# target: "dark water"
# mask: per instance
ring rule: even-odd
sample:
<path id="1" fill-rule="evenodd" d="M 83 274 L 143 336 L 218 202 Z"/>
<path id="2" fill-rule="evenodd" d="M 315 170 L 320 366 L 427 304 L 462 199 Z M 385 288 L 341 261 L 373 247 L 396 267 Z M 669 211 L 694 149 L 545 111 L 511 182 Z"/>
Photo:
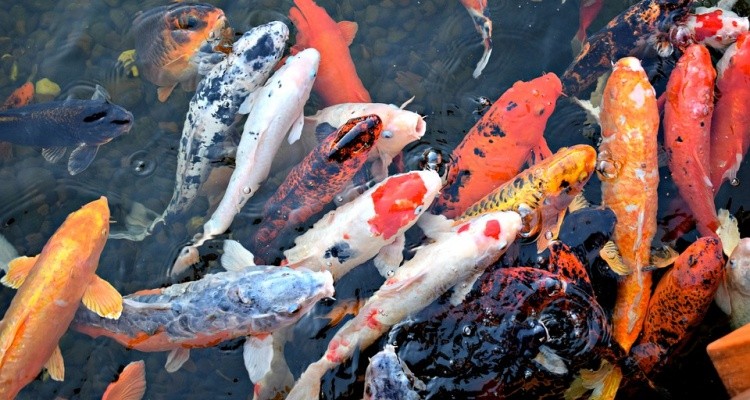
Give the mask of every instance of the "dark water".
<path id="1" fill-rule="evenodd" d="M 64 93 L 85 93 L 94 81 L 107 87 L 114 102 L 131 110 L 137 119 L 131 132 L 102 147 L 92 165 L 80 175 L 69 177 L 64 163 L 48 164 L 37 149 L 13 146 L 12 156 L 0 159 L 0 232 L 23 256 L 37 253 L 67 215 L 87 202 L 106 194 L 112 211 L 112 231 L 123 229 L 123 221 L 135 201 L 160 214 L 172 196 L 179 137 L 191 94 L 177 89 L 166 103 L 158 103 L 154 86 L 139 79 L 114 79 L 113 66 L 119 53 L 134 46 L 128 30 L 135 12 L 164 3 L 110 0 L 55 2 L 46 0 L 0 1 L 0 100 L 31 76 L 34 81 L 47 77 L 61 86 Z M 334 19 L 358 21 L 360 30 L 350 49 L 361 79 L 376 102 L 399 104 L 416 95 L 409 108 L 426 116 L 428 131 L 421 143 L 411 144 L 405 158 L 407 167 L 414 168 L 419 154 L 429 145 L 449 154 L 476 120 L 479 96 L 495 99 L 517 80 L 529 80 L 549 71 L 561 74 L 573 58 L 570 41 L 578 28 L 578 2 L 574 0 L 491 1 L 488 11 L 494 22 L 494 50 L 488 66 L 478 80 L 470 76 L 483 48 L 465 9 L 456 0 L 424 0 L 346 1 L 319 0 Z M 214 348 L 193 350 L 190 359 L 177 373 L 164 372 L 165 353 L 143 353 L 127 350 L 112 341 L 69 332 L 60 341 L 67 371 L 65 383 L 37 379 L 25 388 L 19 398 L 99 398 L 119 369 L 132 360 L 145 359 L 148 373 L 147 398 L 244 399 L 253 391 L 242 361 L 241 340 L 226 342 Z M 169 283 L 164 274 L 196 225 L 188 221 L 166 234 L 155 235 L 141 242 L 109 240 L 97 272 L 124 294 Z M 676 397 L 699 393 L 715 398 L 727 396 L 704 352 L 705 344 L 726 332 L 726 318 L 713 307 L 707 321 L 660 383 Z M 322 353 L 334 330 L 320 331 L 327 321 L 320 318 L 332 305 L 326 303 L 301 320 L 286 354 L 295 376 Z M 286 16 L 292 1 L 209 1 L 224 10 L 232 26 L 240 32 L 272 19 L 289 22 Z M 577 106 L 562 98 L 548 124 L 546 136 L 552 150 L 577 143 L 595 144 L 582 134 L 584 114 Z M 368 297 L 383 281 L 369 264 L 355 270 L 338 283 L 336 298 Z M 352 367 L 338 370 L 336 378 L 326 377 L 324 391 L 333 397 L 362 397 Z M 739 186 L 722 188 L 716 204 L 736 212 L 750 203 L 746 193 L 748 167 L 743 162 Z M 216 267 L 221 241 L 204 244 L 201 263 L 181 280 L 191 280 Z M 257 196 L 233 224 L 233 231 L 240 232 L 251 222 L 263 196 Z M 592 26 L 596 29 L 629 5 L 628 1 L 612 0 Z M 675 192 L 667 170 L 663 169 L 659 205 L 666 205 Z M 597 204 L 601 198 L 596 178 L 586 188 L 587 197 Z M 6 308 L 15 292 L 6 288 L 0 290 L 0 311 Z M 203 218 L 208 202 L 202 194 L 193 210 L 205 210 L 194 215 Z M 308 114 L 316 112 L 318 101 L 313 97 L 308 105 Z M 273 189 L 279 178 L 266 184 Z M 655 85 L 665 83 L 657 75 Z"/>

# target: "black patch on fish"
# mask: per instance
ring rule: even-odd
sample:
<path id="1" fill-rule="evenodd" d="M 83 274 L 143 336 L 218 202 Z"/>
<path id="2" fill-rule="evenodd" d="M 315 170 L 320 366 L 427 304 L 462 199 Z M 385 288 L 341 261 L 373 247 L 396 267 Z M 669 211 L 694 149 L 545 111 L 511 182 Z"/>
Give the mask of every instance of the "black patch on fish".
<path id="1" fill-rule="evenodd" d="M 267 33 L 250 49 L 245 53 L 245 57 L 247 62 L 249 63 L 254 60 L 258 60 L 262 58 L 271 57 L 273 56 L 275 52 L 274 43 L 271 35 Z M 253 68 L 257 71 L 262 65 L 261 63 L 254 63 Z"/>
<path id="2" fill-rule="evenodd" d="M 498 137 L 505 137 L 506 135 L 499 125 L 494 125 L 491 132 L 491 136 Z"/>
<path id="3" fill-rule="evenodd" d="M 324 258 L 336 258 L 339 263 L 343 263 L 354 255 L 354 254 L 350 246 L 347 242 L 339 242 L 325 251 Z"/>
<path id="4" fill-rule="evenodd" d="M 518 105 L 518 104 L 512 101 L 511 102 L 510 101 L 506 107 L 506 111 L 510 111 L 517 107 Z"/>
<path id="5" fill-rule="evenodd" d="M 315 133 L 316 139 L 318 139 L 318 141 L 322 141 L 332 133 L 337 130 L 336 129 L 336 128 L 330 124 L 326 122 L 325 122 L 316 126 Z"/>
<path id="6" fill-rule="evenodd" d="M 485 158 L 486 155 L 484 151 L 481 149 L 477 147 L 475 147 L 473 153 L 474 151 L 474 154 L 482 158 Z"/>

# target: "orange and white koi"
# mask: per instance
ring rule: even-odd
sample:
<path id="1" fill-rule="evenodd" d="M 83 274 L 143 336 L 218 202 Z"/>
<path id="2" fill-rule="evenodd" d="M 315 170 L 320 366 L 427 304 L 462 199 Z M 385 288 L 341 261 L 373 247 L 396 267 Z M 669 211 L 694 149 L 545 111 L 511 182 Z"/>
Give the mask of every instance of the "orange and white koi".
<path id="1" fill-rule="evenodd" d="M 20 257 L 10 262 L 8 273 L 0 280 L 4 285 L 19 288 L 0 324 L 0 399 L 13 399 L 23 387 L 33 380 L 44 365 L 54 380 L 62 381 L 64 377 L 64 364 L 58 342 L 68 328 L 81 301 L 98 315 L 106 319 L 119 318 L 122 308 L 122 297 L 110 284 L 95 275 L 101 253 L 105 245 L 109 229 L 109 211 L 106 197 L 102 197 L 85 205 L 79 210 L 71 213 L 49 240 L 39 255 L 32 257 Z"/>
<path id="2" fill-rule="evenodd" d="M 638 336 L 650 297 L 651 279 L 650 272 L 641 271 L 650 261 L 650 245 L 656 230 L 657 188 L 659 182 L 657 148 L 657 134 L 659 126 L 659 118 L 655 92 L 638 60 L 633 57 L 626 57 L 617 61 L 604 89 L 600 116 L 602 133 L 597 168 L 602 184 L 602 203 L 613 210 L 618 221 L 612 237 L 622 255 L 623 262 L 629 273 L 619 284 L 613 320 L 615 340 L 627 351 Z"/>
<path id="3" fill-rule="evenodd" d="M 675 348 L 703 319 L 724 275 L 724 262 L 720 240 L 716 237 L 702 237 L 690 245 L 675 261 L 674 265 L 660 280 L 649 303 L 648 309 L 642 332 L 637 343 L 631 350 L 631 355 L 647 375 L 665 363 Z"/>
<path id="4" fill-rule="evenodd" d="M 693 13 L 688 14 L 686 19 L 675 25 L 670 33 L 673 43 L 680 47 L 685 47 L 692 43 L 701 43 L 718 50 L 724 50 L 735 41 L 740 34 L 747 32 L 750 27 L 750 22 L 747 17 L 739 17 L 734 11 L 720 7 L 697 7 Z"/>
<path id="5" fill-rule="evenodd" d="M 292 400 L 318 399 L 321 377 L 330 369 L 349 359 L 357 348 L 365 349 L 392 326 L 424 308 L 448 290 L 483 270 L 498 259 L 515 239 L 521 228 L 521 216 L 511 211 L 485 214 L 435 235 L 435 241 L 419 248 L 413 258 L 406 262 L 394 273 L 366 303 L 358 315 L 343 325 L 331 340 L 323 357 L 310 365 L 300 377 L 286 399 Z"/>
<path id="6" fill-rule="evenodd" d="M 219 45 L 224 36 L 222 32 L 228 28 L 228 22 L 222 10 L 210 4 L 176 2 L 171 4 L 157 7 L 138 14 L 132 24 L 131 31 L 135 38 L 135 61 L 140 71 L 147 80 L 158 86 L 158 100 L 164 103 L 178 83 L 189 91 L 195 88 L 199 75 L 205 75 L 213 65 L 221 61 L 224 56 L 223 52 L 214 52 L 213 48 Z"/>
<path id="7" fill-rule="evenodd" d="M 93 337 L 106 336 L 126 347 L 146 352 L 169 351 L 165 367 L 169 373 L 178 370 L 189 357 L 191 348 L 212 347 L 223 341 L 245 336 L 251 336 L 269 339 L 272 332 L 293 324 L 307 312 L 320 299 L 332 296 L 334 292 L 332 275 L 328 272 L 314 272 L 303 268 L 295 269 L 272 266 L 260 266 L 233 263 L 233 259 L 222 259 L 222 265 L 230 271 L 204 275 L 202 279 L 161 288 L 140 291 L 124 297 L 122 315 L 116 320 L 104 319 L 84 309 L 79 309 L 72 324 L 73 329 Z M 270 340 L 252 342 L 262 347 L 256 356 L 269 355 L 267 360 L 270 364 Z"/>
<path id="8" fill-rule="evenodd" d="M 285 64 L 272 75 L 264 86 L 252 93 L 239 108 L 238 113 L 248 114 L 237 151 L 235 167 L 223 196 L 210 218 L 204 224 L 201 232 L 195 235 L 193 243 L 183 248 L 172 269 L 172 274 L 179 274 L 189 265 L 198 261 L 197 247 L 201 246 L 205 241 L 225 232 L 245 204 L 256 192 L 262 183 L 267 177 L 276 154 L 284 138 L 288 137 L 288 142 L 294 142 L 299 138 L 303 127 L 304 106 L 309 97 L 316 74 L 320 57 L 316 49 L 307 49 L 294 56 L 288 57 Z"/>
<path id="9" fill-rule="evenodd" d="M 738 37 L 735 43 L 730 46 L 717 64 L 717 78 L 716 85 L 718 93 L 712 120 L 710 147 L 711 168 L 710 172 L 714 195 L 718 192 L 723 182 L 728 179 L 733 185 L 737 184 L 737 174 L 740 164 L 750 145 L 750 33 L 744 33 Z"/>
<path id="10" fill-rule="evenodd" d="M 562 93 L 561 82 L 555 74 L 549 73 L 528 82 L 518 81 L 501 96 L 472 128 L 452 153 L 446 185 L 431 210 L 435 214 L 441 214 L 453 219 L 496 187 L 509 180 L 516 175 L 525 163 L 532 159 L 542 158 L 552 155 L 543 136 L 548 119 L 553 112 L 558 98 Z"/>
<path id="11" fill-rule="evenodd" d="M 486 66 L 489 60 L 492 50 L 492 20 L 484 14 L 487 7 L 487 0 L 460 0 L 462 4 L 466 9 L 473 21 L 476 29 L 482 37 L 482 41 L 484 48 L 483 54 L 472 74 L 474 78 L 479 77 Z"/>
<path id="12" fill-rule="evenodd" d="M 670 75 L 666 90 L 666 102 L 664 108 L 664 142 L 670 154 L 668 162 L 675 183 L 682 197 L 686 201 L 696 220 L 698 230 L 702 236 L 716 235 L 719 224 L 714 203 L 713 189 L 710 177 L 710 153 L 709 149 L 715 75 L 708 49 L 699 43 L 688 46 Z"/>
<path id="13" fill-rule="evenodd" d="M 264 204 L 262 221 L 252 239 L 252 250 L 257 260 L 271 264 L 275 264 L 288 240 L 288 235 L 307 221 L 310 217 L 324 209 L 345 186 L 363 165 L 371 149 L 377 141 L 382 131 L 382 123 L 378 115 L 368 115 L 363 117 L 353 118 L 331 133 L 299 164 L 293 168 L 271 198 Z"/>
<path id="14" fill-rule="evenodd" d="M 143 360 L 130 362 L 122 371 L 116 380 L 109 384 L 102 397 L 102 400 L 138 400 L 142 399 L 146 391 L 145 364 Z"/>
<path id="15" fill-rule="evenodd" d="M 593 174 L 596 164 L 597 154 L 595 149 L 587 145 L 577 145 L 566 148 L 562 148 L 551 156 L 531 166 L 494 190 L 468 208 L 456 221 L 457 223 L 491 211 L 514 211 L 520 214 L 524 223 L 521 236 L 526 237 L 536 236 L 538 252 L 544 251 L 550 242 L 557 237 L 562 221 L 562 217 L 575 197 L 582 192 L 583 188 Z"/>
<path id="16" fill-rule="evenodd" d="M 295 239 L 295 246 L 285 251 L 286 265 L 299 266 L 316 270 L 329 270 L 337 280 L 353 268 L 374 257 L 376 266 L 384 277 L 390 276 L 402 260 L 402 253 L 404 242 L 404 232 L 411 227 L 429 206 L 439 191 L 442 184 L 440 177 L 435 171 L 414 171 L 391 176 L 348 203 L 328 213 L 310 229 Z"/>
<path id="17" fill-rule="evenodd" d="M 289 9 L 289 17 L 297 29 L 296 43 L 291 50 L 292 55 L 306 48 L 313 47 L 320 52 L 321 58 L 318 76 L 314 85 L 314 90 L 322 99 L 326 106 L 337 104 L 353 102 L 369 103 L 372 99 L 357 74 L 355 66 L 348 48 L 356 34 L 358 26 L 355 22 L 345 21 L 337 22 L 332 19 L 325 9 L 319 6 L 312 0 L 294 0 L 295 7 Z"/>

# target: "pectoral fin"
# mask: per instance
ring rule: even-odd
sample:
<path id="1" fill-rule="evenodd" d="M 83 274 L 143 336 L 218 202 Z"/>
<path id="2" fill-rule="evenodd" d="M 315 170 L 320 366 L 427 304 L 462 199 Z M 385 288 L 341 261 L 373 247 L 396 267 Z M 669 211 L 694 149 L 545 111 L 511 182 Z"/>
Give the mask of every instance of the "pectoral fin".
<path id="1" fill-rule="evenodd" d="M 261 380 L 264 376 L 270 372 L 271 368 L 271 363 L 274 355 L 273 342 L 273 335 L 265 335 L 264 337 L 256 336 L 248 336 L 243 347 L 243 353 L 244 363 L 251 381 L 255 383 Z"/>
<path id="2" fill-rule="evenodd" d="M 337 23 L 341 35 L 343 39 L 347 46 L 350 46 L 354 39 L 358 30 L 358 25 L 356 22 L 348 21 L 341 21 Z"/>
<path id="3" fill-rule="evenodd" d="M 3 285 L 16 289 L 20 287 L 24 282 L 30 271 L 35 264 L 38 256 L 32 257 L 22 256 L 12 260 L 8 265 L 8 271 L 0 280 Z"/>
<path id="4" fill-rule="evenodd" d="M 454 286 L 452 296 L 451 294 L 450 301 L 451 305 L 456 306 L 462 303 L 467 295 L 471 290 L 478 279 L 484 271 L 480 270 L 475 272 L 466 279 L 459 283 Z"/>
<path id="5" fill-rule="evenodd" d="M 387 279 L 393 275 L 403 260 L 403 250 L 405 242 L 404 233 L 396 236 L 395 240 L 391 243 L 381 248 L 380 250 L 374 259 L 374 264 L 382 276 Z"/>
<path id="6" fill-rule="evenodd" d="M 73 150 L 68 161 L 68 170 L 71 175 L 75 175 L 85 170 L 89 166 L 96 156 L 99 146 L 97 145 L 90 145 L 82 144 Z"/>
<path id="7" fill-rule="evenodd" d="M 624 263 L 622 258 L 616 245 L 613 241 L 608 241 L 602 248 L 599 253 L 600 257 L 605 261 L 614 272 L 621 276 L 628 275 L 633 272 Z"/>
<path id="8" fill-rule="evenodd" d="M 255 266 L 254 255 L 248 250 L 243 247 L 239 242 L 232 240 L 225 240 L 223 249 L 224 253 L 221 258 L 221 264 L 227 271 L 239 271 L 244 269 L 249 266 Z"/>
<path id="9" fill-rule="evenodd" d="M 44 365 L 48 372 L 51 378 L 56 381 L 64 381 L 64 364 L 60 348 L 56 346 L 52 354 L 48 360 Z"/>
<path id="10" fill-rule="evenodd" d="M 46 161 L 51 163 L 55 163 L 59 161 L 64 155 L 66 151 L 66 147 L 53 147 L 49 148 L 42 148 L 42 154 Z"/>
<path id="11" fill-rule="evenodd" d="M 142 400 L 146 390 L 145 367 L 144 360 L 139 361 L 132 362 L 127 365 L 120 374 L 117 380 L 109 385 L 102 397 L 102 400 Z"/>
<path id="12" fill-rule="evenodd" d="M 174 85 L 170 86 L 166 86 L 157 88 L 157 96 L 159 101 L 163 103 L 167 100 L 176 86 L 176 82 Z"/>
<path id="13" fill-rule="evenodd" d="M 166 363 L 165 364 L 165 368 L 167 372 L 171 373 L 175 372 L 180 369 L 183 364 L 189 359 L 190 355 L 190 350 L 191 349 L 187 348 L 180 347 L 173 350 L 168 354 Z"/>
<path id="14" fill-rule="evenodd" d="M 123 307 L 123 301 L 122 297 L 118 291 L 106 281 L 95 275 L 85 290 L 82 300 L 83 304 L 89 309 L 102 317 L 112 319 L 118 319 L 121 314 Z"/>
<path id="15" fill-rule="evenodd" d="M 300 116 L 295 120 L 290 129 L 287 136 L 287 140 L 289 144 L 292 144 L 301 138 L 302 133 L 304 124 L 304 114 L 300 112 Z"/>

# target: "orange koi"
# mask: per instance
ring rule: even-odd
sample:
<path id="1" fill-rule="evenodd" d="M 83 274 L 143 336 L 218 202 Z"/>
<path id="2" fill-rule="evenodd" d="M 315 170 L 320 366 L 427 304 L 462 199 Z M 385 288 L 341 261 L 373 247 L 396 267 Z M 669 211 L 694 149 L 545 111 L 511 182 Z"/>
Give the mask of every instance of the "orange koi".
<path id="1" fill-rule="evenodd" d="M 613 210 L 619 221 L 614 230 L 613 239 L 622 254 L 623 263 L 632 273 L 619 282 L 616 303 L 613 318 L 615 340 L 627 351 L 638 336 L 648 303 L 651 285 L 651 273 L 640 270 L 650 261 L 650 245 L 656 230 L 657 192 L 658 180 L 657 137 L 659 118 L 655 92 L 638 60 L 632 57 L 624 57 L 616 63 L 603 92 L 601 119 L 602 141 L 600 145 L 597 169 L 602 181 L 602 203 Z"/>
<path id="2" fill-rule="evenodd" d="M 106 197 L 101 197 L 70 214 L 45 245 L 40 255 L 33 257 L 19 257 L 10 262 L 8 273 L 0 280 L 3 284 L 13 287 L 20 287 L 0 323 L 0 399 L 13 399 L 19 391 L 36 377 L 43 366 L 47 368 L 53 380 L 63 381 L 64 365 L 58 342 L 68 328 L 81 301 L 85 306 L 103 317 L 117 319 L 122 311 L 122 297 L 110 284 L 94 275 L 109 232 L 109 211 Z"/>
<path id="3" fill-rule="evenodd" d="M 133 23 L 131 29 L 135 38 L 135 61 L 144 78 L 156 85 L 159 100 L 164 103 L 178 83 L 187 90 L 194 90 L 197 84 L 199 73 L 205 75 L 211 67 L 225 57 L 223 51 L 214 51 L 214 47 L 221 48 L 221 40 L 227 40 L 227 35 L 223 33 L 228 26 L 228 22 L 222 10 L 210 4 L 176 2 L 171 4 L 157 7 L 138 14 Z"/>
<path id="4" fill-rule="evenodd" d="M 0 107 L 2 110 L 22 107 L 28 105 L 33 99 L 35 91 L 34 84 L 31 82 L 27 82 L 22 85 L 13 91 L 6 99 Z"/>
<path id="5" fill-rule="evenodd" d="M 717 65 L 717 99 L 712 119 L 711 138 L 710 143 L 711 179 L 715 196 L 724 180 L 729 180 L 733 185 L 737 185 L 737 172 L 743 157 L 750 145 L 750 33 L 744 33 L 738 37 L 737 41 L 729 47 Z"/>
<path id="6" fill-rule="evenodd" d="M 709 173 L 710 169 L 709 148 L 715 74 L 708 49 L 701 44 L 693 44 L 688 47 L 680 58 L 669 78 L 664 113 L 664 142 L 670 153 L 669 164 L 673 179 L 681 195 L 689 207 L 697 222 L 698 231 L 704 236 L 716 235 L 719 224 L 713 198 L 713 190 Z"/>
<path id="7" fill-rule="evenodd" d="M 528 82 L 518 81 L 500 97 L 472 128 L 452 153 L 447 182 L 441 194 L 437 199 L 432 210 L 433 214 L 442 214 L 449 218 L 453 218 L 461 214 L 470 206 L 483 197 L 493 188 L 509 180 L 517 174 L 524 164 L 535 158 L 544 158 L 552 154 L 543 137 L 547 121 L 555 108 L 557 98 L 562 94 L 561 82 L 555 74 L 549 73 Z"/>
<path id="8" fill-rule="evenodd" d="M 674 350 L 676 344 L 682 341 L 703 319 L 724 275 L 724 261 L 720 240 L 715 237 L 702 237 L 689 246 L 677 259 L 672 267 L 660 280 L 649 303 L 647 315 L 643 325 L 643 331 L 637 344 L 631 349 L 631 354 L 644 372 L 648 374 L 666 361 L 666 357 Z"/>
<path id="9" fill-rule="evenodd" d="M 466 9 L 474 22 L 475 27 L 482 37 L 484 49 L 483 55 L 475 68 L 473 72 L 473 77 L 477 78 L 486 66 L 489 60 L 492 50 L 492 20 L 485 15 L 485 11 L 487 7 L 487 0 L 460 0 L 462 4 Z"/>
<path id="10" fill-rule="evenodd" d="M 552 239 L 556 238 L 562 222 L 562 217 L 573 199 L 580 193 L 595 169 L 597 154 L 593 147 L 586 145 L 578 145 L 567 148 L 562 148 L 548 158 L 531 166 L 500 186 L 472 205 L 456 220 L 455 225 L 472 217 L 493 211 L 515 211 L 520 214 L 524 223 L 521 236 L 526 237 L 537 235 L 537 248 L 539 252 L 545 250 Z"/>
<path id="11" fill-rule="evenodd" d="M 325 106 L 344 103 L 371 103 L 370 93 L 365 88 L 357 74 L 355 66 L 348 48 L 355 36 L 358 28 L 357 23 L 348 21 L 335 22 L 325 10 L 312 0 L 294 0 L 295 6 L 290 9 L 289 17 L 297 29 L 296 43 L 291 50 L 292 55 L 306 48 L 313 47 L 319 51 L 321 58 L 317 77 L 314 84 L 313 89 L 322 99 Z"/>
<path id="12" fill-rule="evenodd" d="M 102 400 L 138 400 L 142 399 L 146 391 L 145 364 L 143 360 L 128 363 L 119 375 L 117 379 L 108 386 L 102 397 Z"/>
<path id="13" fill-rule="evenodd" d="M 281 242 L 287 240 L 286 234 L 303 224 L 313 215 L 323 210 L 346 185 L 363 165 L 382 130 L 382 123 L 378 115 L 368 115 L 351 119 L 327 136 L 301 163 L 294 167 L 274 194 L 266 203 L 263 210 L 263 218 L 252 240 L 256 263 L 273 264 L 275 259 L 283 258 Z"/>

